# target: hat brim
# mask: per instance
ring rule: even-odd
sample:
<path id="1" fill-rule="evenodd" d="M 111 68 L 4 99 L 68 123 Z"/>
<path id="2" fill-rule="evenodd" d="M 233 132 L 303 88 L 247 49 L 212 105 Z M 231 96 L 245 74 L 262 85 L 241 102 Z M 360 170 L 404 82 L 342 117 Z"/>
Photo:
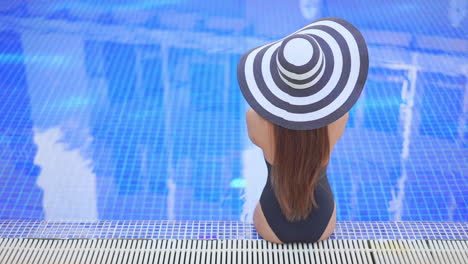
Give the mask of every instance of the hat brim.
<path id="1" fill-rule="evenodd" d="M 266 120 L 283 127 L 296 130 L 306 130 L 319 128 L 330 124 L 337 120 L 349 111 L 358 99 L 364 87 L 368 72 L 369 65 L 367 45 L 362 35 L 357 28 L 345 20 L 337 18 L 324 18 L 313 22 L 307 26 L 280 40 L 253 49 L 245 53 L 239 61 L 237 71 L 238 81 L 243 95 L 251 107 Z M 311 34 L 320 46 L 324 57 L 324 65 L 319 78 L 301 80 L 302 83 L 292 83 L 279 74 L 276 58 L 276 54 L 283 40 L 295 34 Z"/>

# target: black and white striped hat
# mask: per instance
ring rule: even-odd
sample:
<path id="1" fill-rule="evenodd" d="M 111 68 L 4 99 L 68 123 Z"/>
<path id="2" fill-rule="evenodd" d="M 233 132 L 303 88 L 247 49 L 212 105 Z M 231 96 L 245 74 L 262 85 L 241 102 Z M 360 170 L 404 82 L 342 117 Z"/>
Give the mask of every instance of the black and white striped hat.
<path id="1" fill-rule="evenodd" d="M 347 21 L 337 18 L 324 18 L 314 22 L 290 35 L 280 40 L 253 49 L 244 54 L 239 61 L 237 73 L 240 87 L 245 98 L 252 108 L 265 119 L 273 123 L 289 129 L 300 130 L 316 129 L 327 125 L 337 120 L 352 108 L 360 95 L 366 80 L 369 66 L 367 46 L 360 31 Z"/>

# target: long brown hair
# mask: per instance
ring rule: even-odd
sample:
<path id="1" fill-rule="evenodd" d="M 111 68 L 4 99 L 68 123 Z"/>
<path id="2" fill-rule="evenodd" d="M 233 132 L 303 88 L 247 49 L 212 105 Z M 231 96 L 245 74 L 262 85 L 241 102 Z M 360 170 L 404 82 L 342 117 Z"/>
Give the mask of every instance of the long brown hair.
<path id="1" fill-rule="evenodd" d="M 316 184 L 317 184 L 320 170 L 327 165 L 330 154 L 330 146 L 327 126 L 318 129 L 308 130 L 292 130 L 273 124 L 274 154 L 274 163 L 272 166 L 272 183 L 273 189 L 283 213 L 289 221 L 298 221 L 306 218 L 312 208 L 318 207 L 314 197 Z"/>

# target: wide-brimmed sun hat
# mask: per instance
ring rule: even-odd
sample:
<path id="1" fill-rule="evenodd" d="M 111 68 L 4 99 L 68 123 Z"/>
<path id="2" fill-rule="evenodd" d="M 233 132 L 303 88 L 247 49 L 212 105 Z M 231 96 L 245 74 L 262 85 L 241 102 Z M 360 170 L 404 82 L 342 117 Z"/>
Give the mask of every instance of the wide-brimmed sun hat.
<path id="1" fill-rule="evenodd" d="M 305 27 L 282 39 L 253 49 L 244 54 L 239 61 L 237 72 L 239 85 L 246 100 L 257 113 L 270 122 L 283 127 L 296 130 L 304 130 L 320 128 L 332 123 L 348 112 L 357 101 L 365 84 L 369 66 L 367 46 L 363 37 L 359 30 L 347 21 L 339 18 L 324 18 L 315 21 Z"/>

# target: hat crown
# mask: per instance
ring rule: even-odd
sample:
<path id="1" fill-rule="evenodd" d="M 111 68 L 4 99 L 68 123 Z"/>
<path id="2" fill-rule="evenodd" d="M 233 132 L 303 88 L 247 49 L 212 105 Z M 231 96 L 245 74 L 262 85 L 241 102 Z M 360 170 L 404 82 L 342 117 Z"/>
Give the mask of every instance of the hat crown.
<path id="1" fill-rule="evenodd" d="M 282 43 L 283 48 L 281 50 L 286 61 L 290 64 L 297 66 L 301 66 L 307 64 L 311 59 L 314 52 L 314 47 L 309 41 L 302 37 L 296 37 Z M 287 68 L 287 65 L 282 65 L 282 66 Z"/>
<path id="2" fill-rule="evenodd" d="M 304 80 L 313 76 L 317 77 L 317 73 L 322 69 L 323 60 L 322 51 L 317 42 L 312 35 L 304 34 L 295 34 L 283 40 L 278 50 L 276 57 L 278 68 L 281 77 L 286 79 L 286 81 Z"/>

